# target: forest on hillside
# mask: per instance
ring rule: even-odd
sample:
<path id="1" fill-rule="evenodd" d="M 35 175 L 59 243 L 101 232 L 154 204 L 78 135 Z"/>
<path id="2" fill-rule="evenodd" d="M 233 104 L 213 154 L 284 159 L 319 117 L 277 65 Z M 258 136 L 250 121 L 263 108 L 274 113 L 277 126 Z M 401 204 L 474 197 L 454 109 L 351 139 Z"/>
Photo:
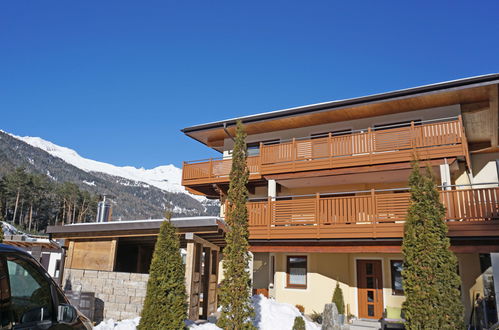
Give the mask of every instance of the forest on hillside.
<path id="1" fill-rule="evenodd" d="M 22 166 L 4 174 L 0 179 L 0 220 L 6 221 L 28 232 L 43 232 L 47 226 L 74 223 L 78 223 L 94 221 L 96 216 L 97 206 L 100 196 L 81 189 L 76 184 L 69 182 L 59 183 L 52 180 L 47 175 L 27 172 Z"/>

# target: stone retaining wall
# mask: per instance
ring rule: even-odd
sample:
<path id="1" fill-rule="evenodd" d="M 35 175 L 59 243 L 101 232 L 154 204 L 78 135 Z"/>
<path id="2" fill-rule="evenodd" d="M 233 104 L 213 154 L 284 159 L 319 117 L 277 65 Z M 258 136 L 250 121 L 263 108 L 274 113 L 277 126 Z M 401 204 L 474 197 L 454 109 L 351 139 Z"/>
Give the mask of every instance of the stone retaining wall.
<path id="1" fill-rule="evenodd" d="M 64 274 L 63 287 L 67 289 L 67 284 L 71 284 L 72 291 L 86 291 L 95 293 L 96 301 L 96 308 L 94 316 L 94 321 L 99 322 L 103 319 L 110 319 L 119 320 L 132 318 L 140 316 L 146 292 L 146 288 L 149 275 L 145 274 L 116 272 L 88 270 L 74 269 L 65 269 Z"/>

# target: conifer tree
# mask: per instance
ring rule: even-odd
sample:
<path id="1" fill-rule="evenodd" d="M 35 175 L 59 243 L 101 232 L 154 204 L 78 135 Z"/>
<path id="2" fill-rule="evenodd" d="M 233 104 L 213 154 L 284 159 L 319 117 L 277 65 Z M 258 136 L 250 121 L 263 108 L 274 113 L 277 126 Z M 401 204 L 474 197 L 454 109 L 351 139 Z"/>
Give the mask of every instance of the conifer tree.
<path id="1" fill-rule="evenodd" d="M 246 205 L 248 194 L 247 185 L 249 174 L 246 163 L 247 153 L 245 140 L 246 134 L 242 123 L 238 120 L 236 130 L 235 143 L 232 155 L 232 166 L 230 174 L 230 181 L 228 195 L 228 205 L 225 218 L 229 228 L 226 237 L 226 246 L 223 251 L 224 255 L 223 265 L 224 273 L 224 280 L 220 291 L 219 300 L 222 308 L 222 312 L 218 322 L 219 326 L 226 330 L 255 329 L 250 320 L 254 313 L 251 303 L 250 275 L 248 271 L 249 262 L 248 245 L 248 217 Z"/>
<path id="2" fill-rule="evenodd" d="M 138 329 L 144 330 L 157 329 L 181 329 L 185 328 L 184 321 L 187 317 L 187 301 L 184 276 L 184 268 L 180 251 L 180 244 L 178 236 L 174 227 L 170 222 L 171 214 L 167 214 L 166 220 L 162 223 L 155 247 L 149 273 L 149 277 L 146 295 Z"/>
<path id="3" fill-rule="evenodd" d="M 450 250 L 450 241 L 447 235 L 447 226 L 444 221 L 445 209 L 440 201 L 438 192 L 431 169 L 427 168 L 425 173 L 421 175 L 418 162 L 414 162 L 412 172 L 409 179 L 411 198 L 411 203 L 405 225 L 402 249 L 404 257 L 403 272 L 403 284 L 406 300 L 403 305 L 404 314 L 407 320 L 406 329 L 412 330 L 433 329 L 464 329 L 463 306 L 460 299 L 460 278 L 457 272 L 457 258 Z"/>
<path id="4" fill-rule="evenodd" d="M 339 314 L 344 314 L 345 307 L 344 302 L 343 294 L 342 290 L 339 285 L 339 284 L 338 280 L 333 294 L 332 302 L 335 303 L 336 306 Z"/>

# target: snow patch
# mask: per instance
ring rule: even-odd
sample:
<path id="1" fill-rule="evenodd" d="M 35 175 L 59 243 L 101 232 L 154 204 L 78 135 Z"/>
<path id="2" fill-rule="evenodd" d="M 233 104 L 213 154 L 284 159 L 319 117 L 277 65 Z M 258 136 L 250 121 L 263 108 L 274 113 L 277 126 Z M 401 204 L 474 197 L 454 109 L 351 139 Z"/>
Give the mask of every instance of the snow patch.
<path id="1" fill-rule="evenodd" d="M 267 330 L 287 330 L 292 329 L 295 317 L 302 315 L 297 308 L 290 304 L 277 302 L 273 299 L 269 299 L 262 295 L 257 295 L 252 297 L 252 301 L 256 316 L 253 322 L 258 329 Z M 125 320 L 118 322 L 111 320 L 104 321 L 94 328 L 97 330 L 135 330 L 140 318 L 136 318 L 132 320 Z M 206 330 L 223 330 L 211 322 L 197 325 L 190 321 L 185 321 L 189 329 Z M 306 330 L 319 330 L 320 326 L 305 319 Z M 133 325 L 135 327 L 129 327 Z"/>
<path id="2" fill-rule="evenodd" d="M 83 183 L 88 185 L 91 186 L 95 186 L 95 181 L 91 181 L 91 182 L 84 180 L 83 179 Z"/>
<path id="3" fill-rule="evenodd" d="M 124 320 L 122 321 L 116 322 L 112 319 L 107 320 L 100 323 L 100 324 L 93 328 L 95 330 L 135 330 L 140 321 L 140 317 L 135 317 L 137 318 Z"/>

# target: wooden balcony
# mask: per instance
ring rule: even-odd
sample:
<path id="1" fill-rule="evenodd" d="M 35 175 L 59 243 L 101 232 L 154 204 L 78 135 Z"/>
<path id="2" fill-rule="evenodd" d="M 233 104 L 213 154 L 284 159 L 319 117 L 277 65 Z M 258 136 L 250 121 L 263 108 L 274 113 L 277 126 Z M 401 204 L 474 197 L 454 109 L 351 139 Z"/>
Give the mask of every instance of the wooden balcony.
<path id="1" fill-rule="evenodd" d="M 409 192 L 400 190 L 386 191 L 372 191 L 355 192 L 355 196 L 340 196 L 333 194 L 295 197 L 289 200 L 279 200 L 253 201 L 248 203 L 250 240 L 304 239 L 401 238 L 410 200 Z M 469 189 L 440 191 L 440 198 L 446 208 L 445 220 L 449 226 L 449 237 L 499 236 L 499 188 L 485 188 L 481 189 Z"/>
<path id="2" fill-rule="evenodd" d="M 247 161 L 250 172 L 250 179 L 260 179 L 263 175 L 316 170 L 391 163 L 411 161 L 415 153 L 421 159 L 435 159 L 447 157 L 468 157 L 467 144 L 461 117 L 452 120 L 427 122 L 420 124 L 412 122 L 411 126 L 376 130 L 368 129 L 352 133 L 347 135 L 335 136 L 331 134 L 318 138 L 295 139 L 277 144 L 270 145 L 260 144 L 260 155 L 249 157 Z M 231 165 L 231 159 L 211 159 L 202 161 L 184 162 L 182 184 L 186 186 L 200 184 L 224 182 L 228 182 Z"/>

